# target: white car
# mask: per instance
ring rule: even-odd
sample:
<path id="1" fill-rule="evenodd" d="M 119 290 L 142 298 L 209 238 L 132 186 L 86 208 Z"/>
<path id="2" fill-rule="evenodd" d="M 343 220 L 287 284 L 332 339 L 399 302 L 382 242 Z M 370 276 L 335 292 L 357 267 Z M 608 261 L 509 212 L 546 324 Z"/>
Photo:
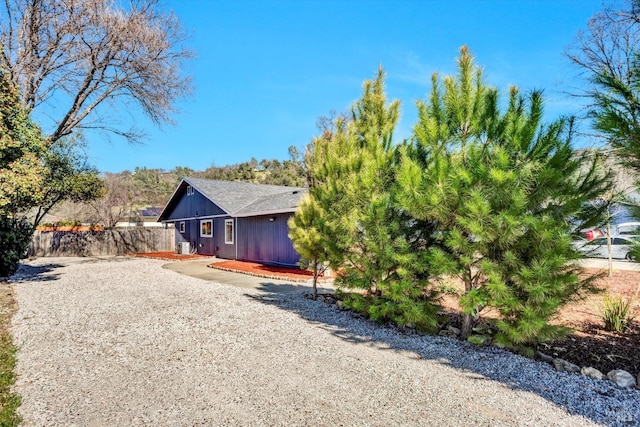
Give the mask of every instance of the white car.
<path id="1" fill-rule="evenodd" d="M 611 248 L 612 258 L 617 259 L 631 259 L 630 251 L 635 243 L 640 243 L 640 236 L 633 236 L 626 235 L 622 236 L 611 236 Z M 577 249 L 586 257 L 601 258 L 608 258 L 609 256 L 607 241 L 607 237 L 599 237 L 589 241 L 581 242 L 576 245 Z"/>
<path id="2" fill-rule="evenodd" d="M 628 222 L 624 223 L 621 223 L 617 225 L 616 224 L 617 234 L 620 235 L 636 235 L 638 231 L 640 228 L 640 222 Z"/>

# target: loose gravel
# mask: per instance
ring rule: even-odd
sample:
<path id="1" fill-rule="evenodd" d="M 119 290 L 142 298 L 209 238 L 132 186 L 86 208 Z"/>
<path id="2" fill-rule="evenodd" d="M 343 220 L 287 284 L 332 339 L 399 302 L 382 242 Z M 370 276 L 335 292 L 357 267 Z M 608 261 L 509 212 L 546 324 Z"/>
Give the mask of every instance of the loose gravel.
<path id="1" fill-rule="evenodd" d="M 283 425 L 379 426 L 436 425 L 443 426 L 550 425 L 575 426 L 604 424 L 617 426 L 640 425 L 640 390 L 620 388 L 611 383 L 556 371 L 550 366 L 491 347 L 480 348 L 444 337 L 413 335 L 378 325 L 327 304 L 312 301 L 299 294 L 278 294 L 203 281 L 160 268 L 162 261 L 122 258 L 42 258 L 26 263 L 13 279 L 19 308 L 13 320 L 12 332 L 19 347 L 16 390 L 24 398 L 20 410 L 25 426 L 97 426 L 136 425 L 171 426 L 224 425 Z"/>

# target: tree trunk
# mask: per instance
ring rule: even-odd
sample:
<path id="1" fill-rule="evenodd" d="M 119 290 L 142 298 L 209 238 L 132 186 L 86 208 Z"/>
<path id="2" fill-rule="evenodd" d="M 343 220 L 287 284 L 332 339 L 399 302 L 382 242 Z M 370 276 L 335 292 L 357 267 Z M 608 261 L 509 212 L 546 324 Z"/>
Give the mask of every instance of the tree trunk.
<path id="1" fill-rule="evenodd" d="M 472 316 L 473 315 L 464 313 L 462 318 L 461 337 L 464 339 L 468 338 L 471 335 L 473 323 L 472 320 Z"/>
<path id="2" fill-rule="evenodd" d="M 608 277 L 613 277 L 613 268 L 612 251 L 611 230 L 611 226 L 610 221 L 607 221 L 607 236 L 608 258 Z"/>
<path id="3" fill-rule="evenodd" d="M 318 262 L 314 263 L 313 278 L 313 282 L 312 286 L 313 290 L 312 289 L 313 300 L 317 300 L 317 287 L 318 271 L 318 267 L 317 263 Z"/>
<path id="4" fill-rule="evenodd" d="M 472 332 L 473 320 L 471 314 L 463 313 L 461 329 L 461 337 L 464 339 L 468 338 Z M 463 280 L 465 288 L 465 295 L 469 293 L 473 289 L 472 280 L 472 274 L 470 269 L 465 272 L 463 276 Z"/>

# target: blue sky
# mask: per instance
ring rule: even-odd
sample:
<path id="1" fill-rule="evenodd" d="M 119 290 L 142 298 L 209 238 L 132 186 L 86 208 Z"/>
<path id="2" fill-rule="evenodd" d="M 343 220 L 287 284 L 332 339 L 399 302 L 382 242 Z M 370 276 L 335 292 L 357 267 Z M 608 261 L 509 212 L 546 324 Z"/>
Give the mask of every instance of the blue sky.
<path id="1" fill-rule="evenodd" d="M 396 132 L 397 141 L 409 137 L 416 118 L 415 101 L 429 93 L 431 73 L 453 74 L 456 70 L 455 62 L 460 46 L 466 44 L 485 71 L 485 80 L 505 93 L 509 85 L 516 85 L 524 90 L 545 89 L 547 120 L 563 115 L 579 113 L 580 103 L 563 93 L 579 85 L 578 72 L 563 55 L 579 30 L 585 28 L 588 19 L 602 7 L 600 1 L 557 0 L 415 1 L 372 1 L 328 0 L 322 1 L 172 0 L 164 6 L 173 9 L 191 36 L 189 44 L 197 56 L 184 69 L 193 76 L 194 94 L 177 105 L 181 113 L 174 115 L 175 126 L 168 125 L 158 129 L 142 117 L 132 117 L 149 135 L 143 145 L 130 145 L 116 138 L 87 134 L 89 161 L 103 171 L 115 172 L 140 167 L 170 169 L 183 165 L 198 170 L 246 161 L 252 158 L 286 159 L 288 146 L 304 147 L 317 133 L 316 119 L 332 110 L 345 111 L 361 96 L 362 81 L 373 77 L 381 63 L 387 74 L 388 98 L 401 100 L 401 119 Z"/>

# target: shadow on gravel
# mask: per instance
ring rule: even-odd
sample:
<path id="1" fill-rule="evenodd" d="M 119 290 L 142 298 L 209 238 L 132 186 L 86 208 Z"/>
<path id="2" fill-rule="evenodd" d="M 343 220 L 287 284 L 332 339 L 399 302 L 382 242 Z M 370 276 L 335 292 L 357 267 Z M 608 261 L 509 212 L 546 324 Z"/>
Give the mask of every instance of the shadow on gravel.
<path id="1" fill-rule="evenodd" d="M 33 266 L 24 264 L 20 264 L 18 271 L 9 279 L 14 282 L 23 281 L 44 282 L 58 280 L 60 274 L 55 272 L 56 269 L 63 267 L 63 265 L 54 263 L 38 266 Z"/>
<path id="2" fill-rule="evenodd" d="M 350 311 L 340 311 L 334 305 L 305 298 L 301 292 L 311 292 L 311 286 L 277 285 L 265 282 L 258 288 L 262 294 L 244 294 L 250 299 L 295 313 L 303 319 L 345 341 L 358 345 L 371 345 L 383 351 L 399 351 L 407 357 L 428 360 L 463 371 L 471 386 L 476 382 L 491 380 L 499 382 L 512 389 L 534 393 L 575 415 L 581 415 L 595 422 L 611 426 L 640 425 L 640 391 L 632 389 L 623 389 L 608 381 L 598 381 L 579 375 L 559 372 L 546 363 L 531 360 L 491 346 L 481 347 L 455 339 L 418 333 L 378 324 Z"/>

